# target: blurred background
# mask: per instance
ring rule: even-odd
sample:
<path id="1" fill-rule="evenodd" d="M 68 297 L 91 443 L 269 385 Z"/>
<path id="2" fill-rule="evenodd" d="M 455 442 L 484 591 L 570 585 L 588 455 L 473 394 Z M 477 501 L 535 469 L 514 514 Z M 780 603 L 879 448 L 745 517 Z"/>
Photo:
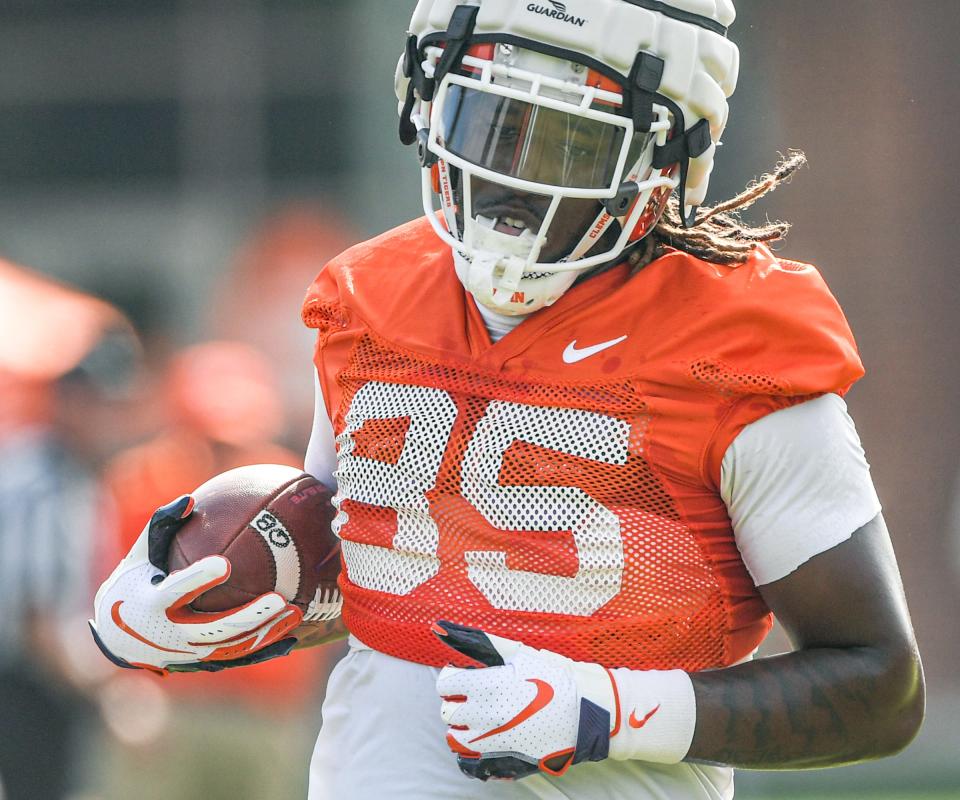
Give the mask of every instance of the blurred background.
<path id="1" fill-rule="evenodd" d="M 2 0 L 0 9 L 0 243 L 0 326 L 0 723 L 13 746 L 0 753 L 0 775 L 8 800 L 302 797 L 326 674 L 340 651 L 335 647 L 267 665 L 240 681 L 208 676 L 162 680 L 114 669 L 90 648 L 84 624 L 92 589 L 123 554 L 153 507 L 231 466 L 268 461 L 301 465 L 312 413 L 311 336 L 299 323 L 299 301 L 322 263 L 348 245 L 420 214 L 417 160 L 397 142 L 393 74 L 414 0 Z M 790 148 L 806 150 L 811 166 L 752 213 L 796 223 L 783 254 L 818 264 L 847 312 L 869 372 L 849 397 L 894 537 L 928 675 L 929 719 L 918 741 L 904 754 L 880 763 L 815 773 L 739 773 L 739 797 L 960 797 L 960 371 L 959 288 L 953 272 L 959 150 L 949 137 L 960 123 L 956 52 L 960 7 L 952 0 L 818 0 L 815 4 L 737 0 L 742 76 L 711 190 L 714 200 L 732 195 Z M 20 776 L 48 775 L 44 788 L 22 795 Z"/>

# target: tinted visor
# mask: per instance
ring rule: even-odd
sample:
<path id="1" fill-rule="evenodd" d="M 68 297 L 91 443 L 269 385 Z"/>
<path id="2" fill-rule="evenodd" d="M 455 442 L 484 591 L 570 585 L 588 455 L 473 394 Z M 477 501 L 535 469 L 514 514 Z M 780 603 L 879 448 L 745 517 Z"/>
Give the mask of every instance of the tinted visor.
<path id="1" fill-rule="evenodd" d="M 610 188 L 618 166 L 626 129 L 612 124 L 451 83 L 445 97 L 439 142 L 454 154 L 477 166 L 489 169 L 503 175 L 547 186 L 594 190 Z"/>

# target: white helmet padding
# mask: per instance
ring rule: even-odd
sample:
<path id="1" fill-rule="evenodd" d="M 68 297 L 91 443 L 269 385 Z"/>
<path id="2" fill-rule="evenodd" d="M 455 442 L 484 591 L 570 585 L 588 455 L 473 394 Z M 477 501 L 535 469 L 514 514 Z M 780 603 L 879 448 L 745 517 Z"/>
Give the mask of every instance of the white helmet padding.
<path id="1" fill-rule="evenodd" d="M 568 0 L 564 3 L 503 0 L 420 0 L 413 16 L 407 48 L 397 74 L 397 92 L 401 102 L 401 138 L 407 145 L 416 141 L 423 171 L 424 203 L 437 234 L 474 264 L 469 288 L 480 301 L 505 313 L 526 313 L 553 302 L 581 272 L 615 258 L 654 226 L 672 189 L 679 188 L 685 215 L 690 218 L 706 194 L 715 148 L 727 120 L 727 98 L 737 84 L 738 49 L 725 38 L 726 28 L 736 15 L 730 0 Z M 568 118 L 589 118 L 596 129 L 618 125 L 619 158 L 602 176 L 614 175 L 610 186 L 599 181 L 575 187 L 541 177 L 551 170 L 528 175 L 497 170 L 456 148 L 443 127 L 443 111 L 471 95 L 494 95 L 494 101 Z M 550 210 L 537 237 L 525 230 L 525 243 L 478 226 L 492 223 L 470 209 L 470 183 L 475 179 L 550 198 Z M 564 198 L 594 198 L 603 209 L 572 251 L 541 264 L 537 261 L 558 206 Z M 620 231 L 613 248 L 596 253 L 602 233 L 605 247 L 615 231 Z M 431 212 L 438 196 L 446 227 Z M 570 65 L 584 67 L 580 79 L 570 74 Z M 526 302 L 515 303 L 506 299 L 513 293 Z M 488 287 L 480 297 L 478 281 Z"/>
<path id="2" fill-rule="evenodd" d="M 728 120 L 728 98 L 734 93 L 739 73 L 739 50 L 725 35 L 736 16 L 732 0 L 568 0 L 561 4 L 541 0 L 529 3 L 516 0 L 420 0 L 413 14 L 409 33 L 421 41 L 428 35 L 446 31 L 457 5 L 479 6 L 474 32 L 475 36 L 499 33 L 527 38 L 588 56 L 629 78 L 639 52 L 646 52 L 661 58 L 664 65 L 658 92 L 676 103 L 682 111 L 687 131 L 704 118 L 710 123 L 711 143 L 707 150 L 690 161 L 685 188 L 686 205 L 699 206 L 706 197 L 715 150 Z M 565 19 L 554 6 L 565 7 Z M 543 13 L 556 11 L 557 17 Z"/>

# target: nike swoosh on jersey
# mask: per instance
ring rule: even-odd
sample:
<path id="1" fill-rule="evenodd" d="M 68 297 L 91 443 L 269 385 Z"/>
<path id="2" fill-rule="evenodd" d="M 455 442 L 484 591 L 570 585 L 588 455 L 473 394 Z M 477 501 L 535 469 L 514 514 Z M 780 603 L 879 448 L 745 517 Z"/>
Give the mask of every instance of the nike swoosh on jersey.
<path id="1" fill-rule="evenodd" d="M 640 729 L 658 712 L 661 706 L 659 703 L 658 705 L 649 712 L 641 719 L 638 720 L 636 716 L 636 710 L 632 711 L 628 720 L 628 724 L 635 729 Z"/>
<path id="2" fill-rule="evenodd" d="M 568 345 L 563 354 L 563 359 L 566 364 L 574 364 L 598 354 L 625 341 L 629 337 L 625 335 L 619 338 L 588 347 L 578 349 L 576 339 Z"/>
<path id="3" fill-rule="evenodd" d="M 552 700 L 554 696 L 554 691 L 551 685 L 540 679 L 532 678 L 526 680 L 537 687 L 537 693 L 531 702 L 513 718 L 504 724 L 470 740 L 471 744 L 497 734 L 502 733 L 516 727 L 547 706 Z"/>

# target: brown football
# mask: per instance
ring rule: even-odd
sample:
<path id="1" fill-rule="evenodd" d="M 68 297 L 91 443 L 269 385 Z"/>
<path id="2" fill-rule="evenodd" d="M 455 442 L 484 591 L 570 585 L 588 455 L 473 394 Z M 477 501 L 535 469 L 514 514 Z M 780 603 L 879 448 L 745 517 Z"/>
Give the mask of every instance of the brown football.
<path id="1" fill-rule="evenodd" d="M 254 465 L 231 470 L 216 476 L 192 492 L 196 502 L 192 515 L 176 533 L 169 552 L 169 568 L 173 572 L 209 555 L 222 555 L 229 559 L 232 569 L 227 582 L 204 593 L 192 602 L 193 609 L 208 612 L 222 611 L 246 604 L 264 593 L 275 591 L 306 612 L 313 599 L 335 589 L 340 567 L 340 543 L 330 529 L 335 513 L 330 490 L 314 478 L 292 467 L 273 465 Z"/>

